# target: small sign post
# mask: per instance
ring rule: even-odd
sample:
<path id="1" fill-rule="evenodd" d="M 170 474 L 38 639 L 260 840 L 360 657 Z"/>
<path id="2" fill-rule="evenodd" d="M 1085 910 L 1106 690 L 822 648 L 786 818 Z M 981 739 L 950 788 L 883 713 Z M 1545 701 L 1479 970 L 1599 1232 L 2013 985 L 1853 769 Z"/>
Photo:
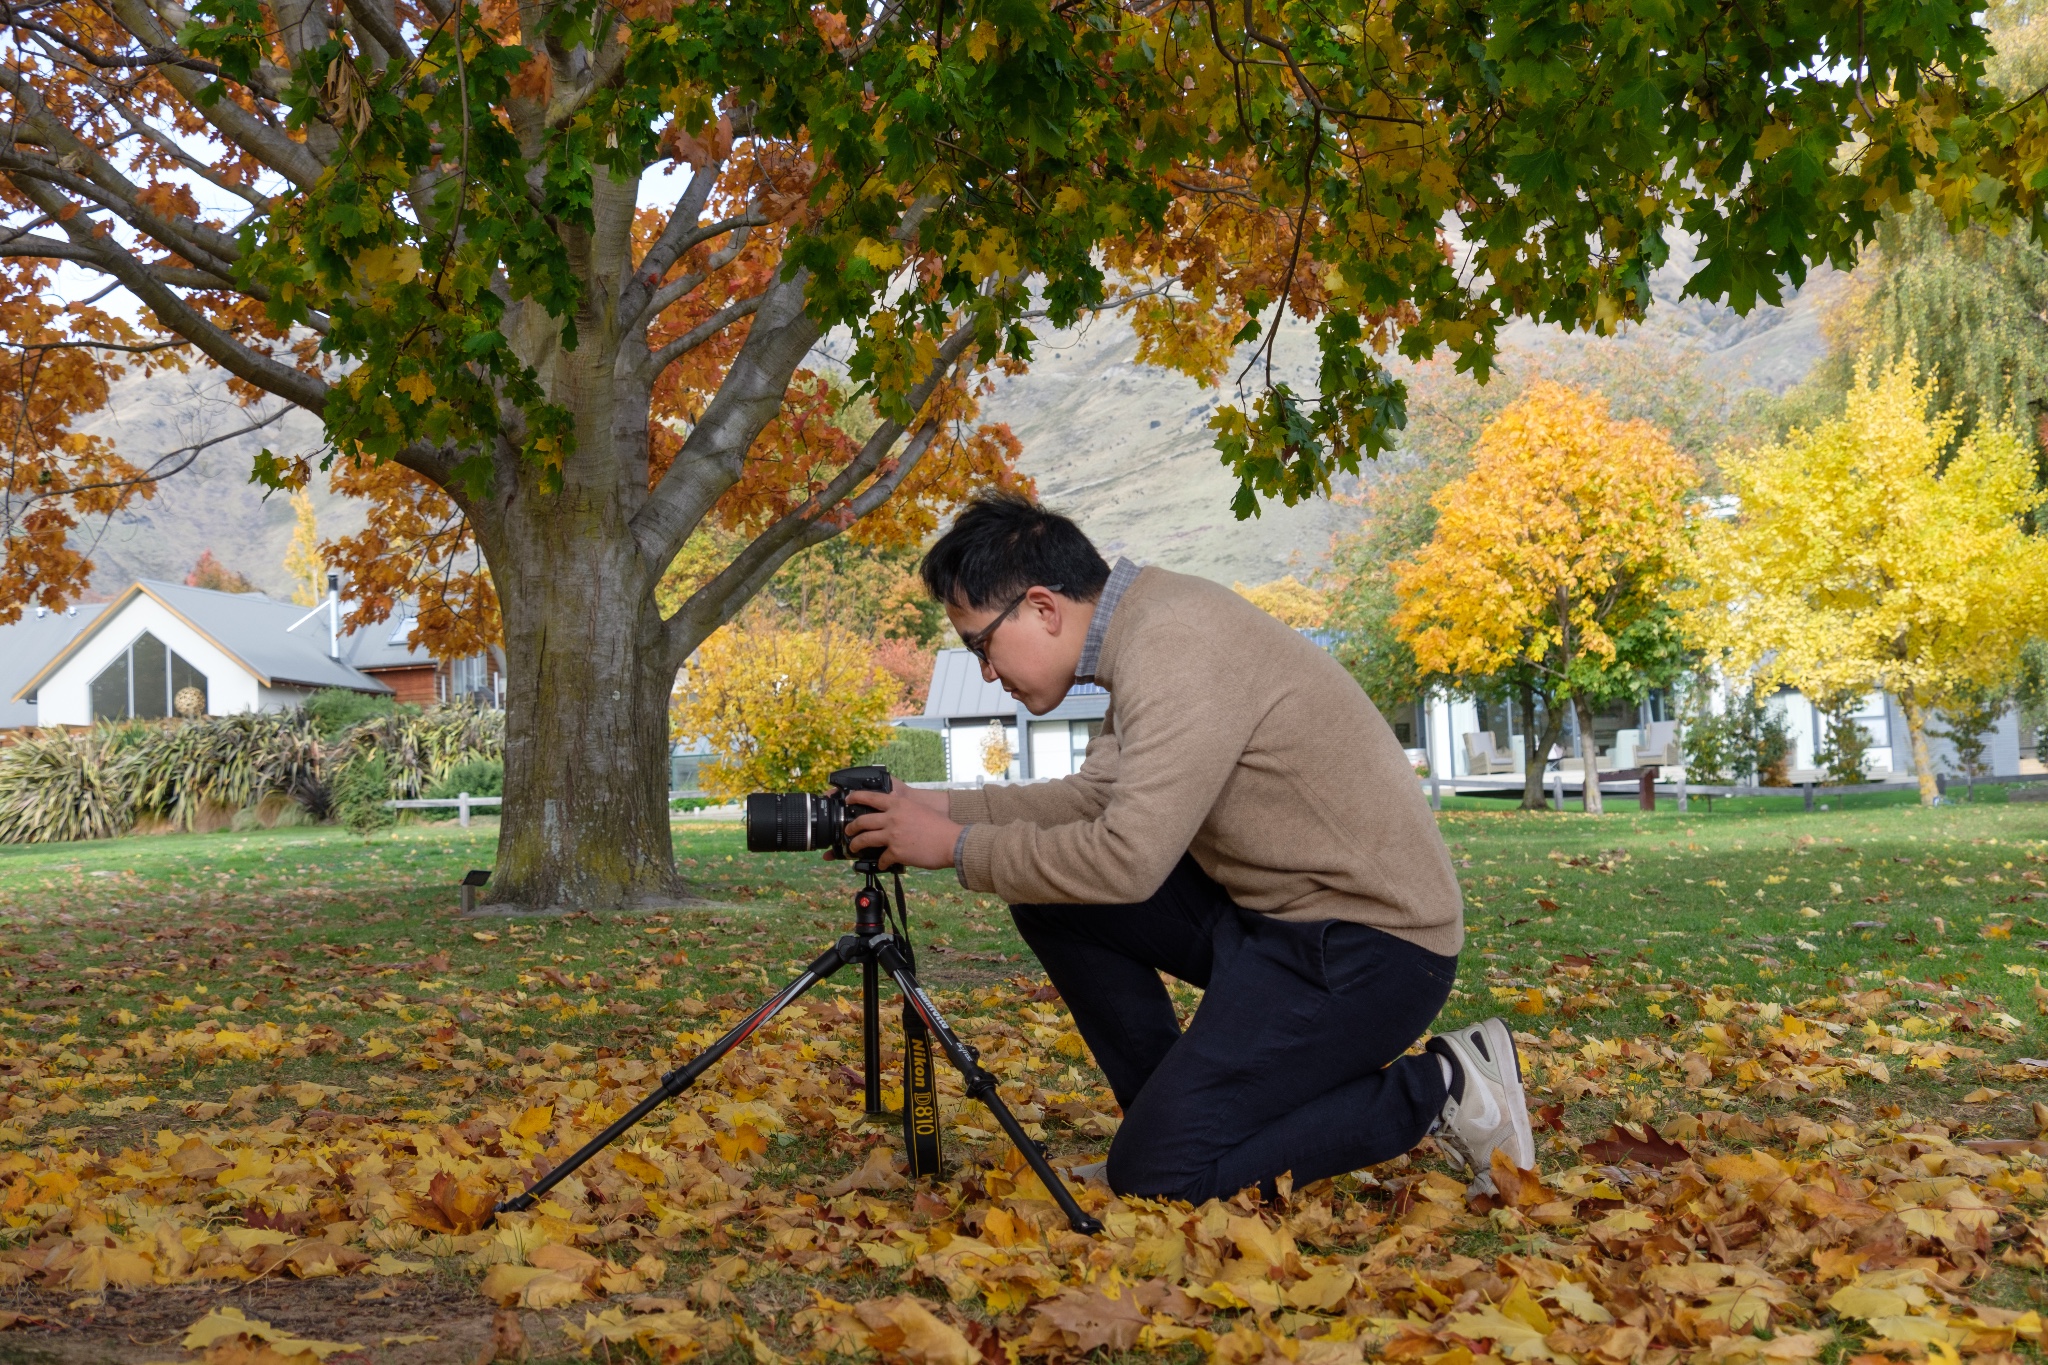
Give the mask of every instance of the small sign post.
<path id="1" fill-rule="evenodd" d="M 466 873 L 460 884 L 460 893 L 461 913 L 466 916 L 473 914 L 476 908 L 476 891 L 488 883 L 491 873 L 489 869 L 473 869 Z"/>

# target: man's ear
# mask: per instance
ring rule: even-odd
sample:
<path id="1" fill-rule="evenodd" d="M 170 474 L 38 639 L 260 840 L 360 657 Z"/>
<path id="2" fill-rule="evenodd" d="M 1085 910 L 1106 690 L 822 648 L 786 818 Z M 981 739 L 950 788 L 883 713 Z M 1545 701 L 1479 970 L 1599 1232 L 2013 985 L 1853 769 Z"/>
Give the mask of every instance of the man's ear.
<path id="1" fill-rule="evenodd" d="M 1056 636 L 1062 633 L 1070 622 L 1071 603 L 1060 594 L 1043 587 L 1035 587 L 1030 591 L 1029 602 L 1045 622 L 1047 634 Z"/>

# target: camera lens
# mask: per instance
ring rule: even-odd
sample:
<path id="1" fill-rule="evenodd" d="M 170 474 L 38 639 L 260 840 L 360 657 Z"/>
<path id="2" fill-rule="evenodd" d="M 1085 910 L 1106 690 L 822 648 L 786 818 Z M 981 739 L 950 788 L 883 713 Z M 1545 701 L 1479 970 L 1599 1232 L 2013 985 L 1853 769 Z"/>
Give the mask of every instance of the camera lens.
<path id="1" fill-rule="evenodd" d="M 801 793 L 758 793 L 747 796 L 745 814 L 747 847 L 749 852 L 793 852 L 825 849 L 833 845 L 843 824 L 840 803 L 826 797 L 815 797 Z"/>

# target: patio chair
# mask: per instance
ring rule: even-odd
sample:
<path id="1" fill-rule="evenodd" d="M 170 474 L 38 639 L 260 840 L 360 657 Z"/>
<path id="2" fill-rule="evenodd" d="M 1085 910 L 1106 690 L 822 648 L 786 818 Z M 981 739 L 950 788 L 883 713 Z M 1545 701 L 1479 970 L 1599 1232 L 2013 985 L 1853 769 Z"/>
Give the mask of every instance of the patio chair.
<path id="1" fill-rule="evenodd" d="M 1684 765 L 1679 740 L 1679 723 L 1674 721 L 1658 721 L 1651 723 L 1645 728 L 1634 757 L 1634 763 L 1637 768 L 1677 767 Z"/>
<path id="2" fill-rule="evenodd" d="M 1502 748 L 1491 731 L 1467 732 L 1463 737 L 1467 757 L 1469 774 L 1477 776 L 1514 773 L 1515 761 L 1512 752 Z"/>

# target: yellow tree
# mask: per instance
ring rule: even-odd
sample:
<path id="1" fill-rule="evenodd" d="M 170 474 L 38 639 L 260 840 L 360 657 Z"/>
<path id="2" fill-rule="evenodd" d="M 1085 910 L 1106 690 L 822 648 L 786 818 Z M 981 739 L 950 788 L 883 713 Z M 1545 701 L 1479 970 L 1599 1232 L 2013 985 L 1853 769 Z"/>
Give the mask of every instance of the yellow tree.
<path id="1" fill-rule="evenodd" d="M 1470 472 L 1435 495 L 1438 518 L 1433 537 L 1413 561 L 1397 566 L 1395 628 L 1425 671 L 1468 681 L 1495 680 L 1523 670 L 1572 702 L 1590 753 L 1593 702 L 1638 686 L 1645 661 L 1663 652 L 1661 593 L 1683 547 L 1683 498 L 1697 481 L 1697 469 L 1658 429 L 1644 420 L 1615 421 L 1603 397 L 1547 381 L 1537 383 L 1485 427 L 1475 448 Z M 1531 737 L 1529 780 L 1532 791 L 1559 723 L 1554 718 L 1546 735 Z M 1602 809 L 1596 781 L 1584 786 L 1587 811 Z"/>
<path id="2" fill-rule="evenodd" d="M 1722 655 L 1730 668 L 1819 697 L 1880 687 L 1896 698 L 1907 723 L 1923 803 L 1933 803 L 1937 790 L 1926 743 L 1927 715 L 1964 690 L 2010 678 L 2025 640 L 2040 631 L 2048 602 L 2048 544 L 2024 531 L 2024 518 L 2044 500 L 2025 444 L 2007 428 L 1983 427 L 1962 442 L 1943 467 L 1960 419 L 1954 411 L 1931 413 L 1931 388 L 1920 383 L 1910 359 L 1878 372 L 1860 366 L 1843 416 L 1767 448 L 1723 455 L 1720 468 L 1738 509 L 1733 519 L 1705 519 L 1696 530 L 1695 588 L 1685 595 L 1687 630 L 1698 643 Z"/>
<path id="3" fill-rule="evenodd" d="M 293 537 L 282 565 L 293 582 L 292 599 L 295 604 L 309 607 L 320 601 L 325 589 L 326 564 L 321 551 L 316 514 L 310 492 L 303 488 L 293 492 L 291 500 L 296 522 Z"/>
<path id="4" fill-rule="evenodd" d="M 729 798 L 760 790 L 800 790 L 823 793 L 827 775 L 877 748 L 887 736 L 887 718 L 896 680 L 875 665 L 866 644 L 842 632 L 789 630 L 759 621 L 721 628 L 701 647 L 688 666 L 673 717 L 676 734 L 707 740 L 716 757 L 701 773 L 705 791 Z"/>
<path id="5" fill-rule="evenodd" d="M 1330 612 L 1330 603 L 1325 593 L 1290 576 L 1250 587 L 1241 582 L 1233 584 L 1234 591 L 1256 606 L 1289 626 L 1299 629 L 1315 629 L 1326 625 Z"/>

